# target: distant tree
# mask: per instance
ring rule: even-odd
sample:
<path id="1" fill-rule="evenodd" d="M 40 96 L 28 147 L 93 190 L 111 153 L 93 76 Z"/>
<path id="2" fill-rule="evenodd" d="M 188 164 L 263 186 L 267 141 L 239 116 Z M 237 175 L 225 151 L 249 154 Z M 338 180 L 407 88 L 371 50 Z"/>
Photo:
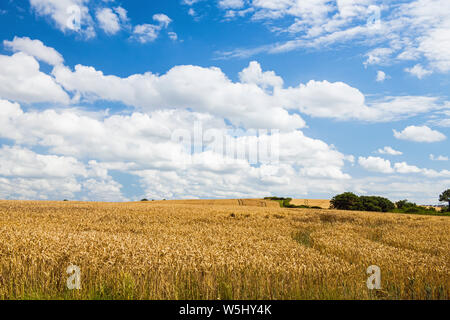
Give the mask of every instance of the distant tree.
<path id="1" fill-rule="evenodd" d="M 448 189 L 444 191 L 439 197 L 439 201 L 444 202 L 448 202 L 449 204 L 449 206 L 447 208 L 448 211 L 450 211 L 450 189 Z"/>
<path id="2" fill-rule="evenodd" d="M 149 200 L 145 198 L 140 200 L 143 202 L 149 201 Z"/>
<path id="3" fill-rule="evenodd" d="M 413 208 L 417 207 L 417 204 L 415 203 L 413 203 L 405 199 L 406 200 L 401 200 L 396 202 L 395 204 L 397 208 L 397 209 L 404 210 L 408 209 L 409 208 Z"/>
<path id="4" fill-rule="evenodd" d="M 291 198 L 285 198 L 283 201 L 283 205 L 281 206 L 286 207 L 287 207 L 291 206 L 290 201 L 293 199 Z"/>
<path id="5" fill-rule="evenodd" d="M 402 209 L 407 206 L 408 202 L 408 200 L 406 199 L 404 200 L 402 200 L 395 202 L 395 204 L 398 209 Z"/>
<path id="6" fill-rule="evenodd" d="M 343 210 L 359 210 L 364 211 L 387 212 L 418 214 L 425 214 L 430 215 L 437 214 L 436 209 L 432 207 L 420 206 L 405 199 L 396 202 L 395 204 L 386 198 L 377 196 L 358 196 L 350 192 L 346 192 L 335 196 L 331 201 L 332 208 Z M 444 208 L 442 211 L 442 215 L 449 215 L 450 213 L 450 188 L 441 194 L 438 201 L 448 202 L 449 206 Z"/>
<path id="7" fill-rule="evenodd" d="M 420 213 L 425 211 L 426 209 L 422 207 L 420 207 L 416 205 L 414 206 L 412 206 L 403 208 L 403 212 L 408 213 Z"/>
<path id="8" fill-rule="evenodd" d="M 331 203 L 332 208 L 338 209 L 341 210 L 362 210 L 363 206 L 361 200 L 358 196 L 353 193 L 349 192 L 344 192 L 346 193 L 339 194 L 332 198 Z"/>
<path id="9" fill-rule="evenodd" d="M 392 211 L 395 207 L 394 203 L 389 200 L 389 199 L 377 196 L 358 196 L 350 192 L 347 192 L 336 196 L 331 200 L 331 204 L 333 208 L 343 210 L 359 210 L 366 211 L 383 212 L 387 212 Z"/>
<path id="10" fill-rule="evenodd" d="M 378 204 L 378 206 L 380 206 L 382 210 L 382 212 L 388 212 L 393 210 L 394 208 L 395 210 L 395 204 L 391 201 L 389 199 L 382 197 L 374 197 L 376 200 Z"/>
<path id="11" fill-rule="evenodd" d="M 360 199 L 362 203 L 362 208 L 363 206 L 364 211 L 369 211 L 382 212 L 383 210 L 381 206 L 375 198 L 376 197 L 368 196 L 361 196 Z"/>
<path id="12" fill-rule="evenodd" d="M 394 203 L 389 200 L 389 199 L 377 196 L 361 196 L 360 199 L 362 203 L 363 211 L 368 211 L 387 212 L 392 210 L 396 208 L 395 207 Z"/>

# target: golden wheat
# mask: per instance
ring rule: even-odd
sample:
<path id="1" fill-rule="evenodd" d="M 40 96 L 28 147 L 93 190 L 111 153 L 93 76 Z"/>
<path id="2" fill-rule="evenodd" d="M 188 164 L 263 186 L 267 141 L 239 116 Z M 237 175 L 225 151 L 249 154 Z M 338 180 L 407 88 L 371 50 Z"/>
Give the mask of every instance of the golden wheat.
<path id="1" fill-rule="evenodd" d="M 302 209 L 286 209 L 273 206 L 255 207 L 259 200 L 253 199 L 245 205 L 236 200 L 205 205 L 198 201 L 160 201 L 136 203 L 33 202 L 15 201 L 0 201 L 0 299 L 109 299 L 372 299 L 450 299 L 450 219 L 446 217 L 419 216 L 395 214 Z M 371 265 L 379 265 L 382 273 L 382 289 L 375 292 L 368 290 L 366 268 Z M 81 268 L 81 290 L 70 290 L 66 287 L 67 267 L 73 263 Z"/>
<path id="2" fill-rule="evenodd" d="M 231 206 L 245 206 L 268 207 L 280 207 L 279 202 L 270 200 L 256 199 L 223 199 L 201 200 L 194 199 L 190 200 L 169 200 L 171 201 L 160 200 L 152 201 L 152 203 L 161 203 L 184 204 L 193 205 L 212 206 L 220 205 Z"/>
<path id="3" fill-rule="evenodd" d="M 326 209 L 330 208 L 331 202 L 330 204 L 330 200 L 312 199 L 292 199 L 290 202 L 290 204 L 297 205 L 297 206 L 304 205 L 313 207 L 314 206 L 320 207 L 324 209 Z"/>

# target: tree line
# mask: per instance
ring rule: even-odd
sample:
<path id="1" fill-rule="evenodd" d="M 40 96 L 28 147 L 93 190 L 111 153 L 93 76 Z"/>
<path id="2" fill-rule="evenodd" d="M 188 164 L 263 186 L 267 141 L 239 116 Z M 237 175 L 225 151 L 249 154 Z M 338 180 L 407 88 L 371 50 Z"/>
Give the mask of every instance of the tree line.
<path id="1" fill-rule="evenodd" d="M 362 211 L 385 212 L 407 213 L 436 214 L 437 212 L 436 208 L 430 207 L 419 206 L 415 203 L 405 200 L 396 201 L 395 203 L 386 198 L 377 196 L 359 196 L 350 192 L 346 192 L 332 197 L 331 204 L 332 208 L 340 210 L 355 210 Z M 450 214 L 450 188 L 439 195 L 439 201 L 444 202 L 448 202 L 449 206 L 443 207 L 440 213 L 445 214 Z"/>

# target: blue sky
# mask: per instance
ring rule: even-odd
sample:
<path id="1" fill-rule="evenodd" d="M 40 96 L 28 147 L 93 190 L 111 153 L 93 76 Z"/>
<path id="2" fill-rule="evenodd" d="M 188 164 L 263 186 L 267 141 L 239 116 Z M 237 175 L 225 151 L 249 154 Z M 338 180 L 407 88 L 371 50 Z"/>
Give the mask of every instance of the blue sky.
<path id="1" fill-rule="evenodd" d="M 385 196 L 395 200 L 406 198 L 424 204 L 437 203 L 438 194 L 450 186 L 449 154 L 450 114 L 450 2 L 443 0 L 386 1 L 382 0 L 186 0 L 162 1 L 21 0 L 0 2 L 0 197 L 8 199 L 64 199 L 118 201 L 138 200 L 143 197 L 155 199 L 260 197 L 274 195 L 302 198 L 327 198 L 344 191 Z M 268 142 L 273 145 L 271 158 L 251 162 L 249 152 Z M 239 147 L 247 150 L 245 157 L 236 157 Z M 198 127 L 202 127 L 200 139 L 193 140 Z"/>

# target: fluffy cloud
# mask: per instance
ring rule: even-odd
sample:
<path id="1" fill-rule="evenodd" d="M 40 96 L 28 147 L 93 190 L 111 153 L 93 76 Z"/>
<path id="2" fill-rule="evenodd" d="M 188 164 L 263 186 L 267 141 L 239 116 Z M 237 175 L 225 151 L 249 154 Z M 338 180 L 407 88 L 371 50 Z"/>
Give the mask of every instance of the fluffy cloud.
<path id="1" fill-rule="evenodd" d="M 98 9 L 96 13 L 96 17 L 99 23 L 100 28 L 104 30 L 105 33 L 113 35 L 120 31 L 121 27 L 120 24 L 120 20 L 119 16 L 115 13 L 114 13 L 112 9 L 108 8 L 101 8 L 103 9 Z"/>
<path id="2" fill-rule="evenodd" d="M 129 116 L 112 116 L 100 122 L 95 115 L 81 114 L 75 110 L 66 110 L 60 111 L 49 109 L 42 112 L 24 112 L 18 104 L 14 104 L 7 101 L 1 101 L 0 114 L 0 135 L 17 143 L 28 145 L 38 145 L 49 148 L 52 153 L 87 159 L 91 158 L 114 162 L 120 159 L 137 162 L 142 164 L 150 163 L 156 167 L 174 161 L 173 155 L 180 155 L 183 147 L 171 142 L 171 133 L 181 127 L 190 128 L 192 123 L 201 119 L 201 115 L 193 114 L 186 112 L 163 111 L 155 112 L 152 117 L 142 114 L 136 113 Z M 205 120 L 212 120 L 210 125 L 220 127 L 220 122 L 204 116 Z"/>
<path id="3" fill-rule="evenodd" d="M 327 0 L 319 0 L 312 2 L 303 2 L 288 0 L 277 1 L 269 0 L 256 0 L 251 3 L 256 8 L 255 18 L 259 19 L 266 18 L 276 18 L 289 15 L 301 18 L 311 24 L 319 24 L 326 19 L 328 12 L 332 11 L 332 7 Z"/>
<path id="4" fill-rule="evenodd" d="M 170 39 L 174 41 L 178 40 L 178 36 L 177 33 L 173 32 L 168 32 L 168 35 Z"/>
<path id="5" fill-rule="evenodd" d="M 59 178 L 78 175 L 86 176 L 87 172 L 82 164 L 72 157 L 62 157 L 50 155 L 39 155 L 27 149 L 16 147 L 11 147 L 3 145 L 0 151 L 0 175 L 7 176 L 37 178 L 43 178 L 48 177 Z"/>
<path id="6" fill-rule="evenodd" d="M 446 0 L 414 0 L 399 3 L 373 0 L 327 0 L 305 1 L 285 0 L 281 1 L 265 0 L 248 1 L 239 11 L 244 11 L 252 9 L 250 18 L 254 21 L 269 20 L 270 29 L 278 33 L 289 32 L 296 38 L 292 40 L 282 41 L 255 48 L 239 49 L 221 54 L 223 58 L 246 57 L 262 52 L 277 53 L 289 51 L 301 48 L 317 48 L 350 41 L 356 41 L 369 48 L 364 65 L 384 65 L 407 60 L 417 61 L 421 60 L 430 65 L 425 68 L 418 64 L 414 67 L 408 68 L 408 72 L 418 75 L 424 72 L 450 72 L 450 2 Z M 293 19 L 294 23 L 285 28 L 287 18 Z M 281 18 L 285 18 L 277 25 L 277 20 Z M 246 16 L 234 14 L 232 17 Z M 228 17 L 228 9 L 224 8 Z"/>
<path id="7" fill-rule="evenodd" d="M 366 158 L 364 157 L 359 157 L 358 162 L 364 169 L 375 172 L 386 173 L 393 173 L 394 171 L 391 166 L 390 160 L 386 160 L 378 157 L 371 157 L 371 156 Z"/>
<path id="8" fill-rule="evenodd" d="M 405 162 L 397 162 L 392 166 L 390 161 L 382 158 L 376 157 L 359 157 L 358 162 L 360 166 L 369 171 L 380 173 L 391 174 L 395 173 L 406 174 L 420 174 L 429 178 L 450 178 L 450 170 L 445 170 L 437 171 L 432 169 L 422 168 L 409 164 Z"/>
<path id="9" fill-rule="evenodd" d="M 441 72 L 446 72 L 450 71 L 450 38 L 449 34 L 450 28 L 450 24 L 449 20 L 450 16 L 450 6 L 448 2 L 445 2 L 443 9 L 447 14 L 443 19 L 447 19 L 446 22 L 442 22 L 441 26 L 430 30 L 428 32 L 424 38 L 420 40 L 419 46 L 418 50 L 422 52 L 423 54 L 434 68 Z"/>
<path id="10" fill-rule="evenodd" d="M 386 65 L 387 63 L 390 59 L 390 57 L 394 51 L 393 49 L 389 48 L 375 48 L 367 53 L 366 55 L 367 59 L 364 63 L 365 66 L 374 64 L 379 65 Z"/>
<path id="11" fill-rule="evenodd" d="M 38 145 L 49 148 L 51 152 L 68 156 L 72 155 L 77 157 L 98 159 L 104 162 L 125 161 L 133 163 L 134 167 L 159 168 L 163 166 L 172 169 L 183 154 L 190 155 L 190 147 L 187 151 L 179 141 L 172 138 L 182 129 L 186 131 L 180 132 L 193 137 L 195 128 L 193 124 L 200 123 L 201 130 L 216 129 L 221 128 L 225 130 L 226 126 L 224 122 L 209 115 L 178 110 L 156 111 L 149 115 L 137 113 L 128 116 L 114 115 L 101 120 L 89 115 L 81 114 L 75 110 L 58 111 L 50 109 L 42 112 L 24 112 L 18 104 L 14 104 L 7 101 L 1 101 L 0 118 L 1 123 L 0 136 L 14 141 L 19 144 Z M 280 142 L 280 149 L 279 159 L 290 164 L 311 168 L 323 168 L 327 166 L 337 169 L 335 177 L 346 178 L 343 174 L 338 172 L 344 161 L 345 157 L 323 142 L 306 137 L 299 131 L 274 133 Z M 244 131 L 237 137 L 230 136 L 226 131 L 220 133 L 230 139 L 228 143 L 236 148 L 240 145 L 244 145 L 248 138 L 253 145 L 258 145 L 266 135 L 258 137 L 254 135 L 246 137 Z"/>
<path id="12" fill-rule="evenodd" d="M 70 100 L 68 95 L 55 81 L 52 77 L 40 71 L 39 63 L 32 57 L 22 52 L 18 52 L 11 56 L 0 55 L 0 98 L 29 103 L 48 102 L 68 104 Z"/>
<path id="13" fill-rule="evenodd" d="M 421 79 L 426 76 L 432 74 L 432 72 L 433 71 L 424 69 L 420 64 L 418 64 L 411 68 L 406 68 L 405 71 L 415 76 L 419 79 Z"/>
<path id="14" fill-rule="evenodd" d="M 270 137 L 266 134 L 256 135 L 248 130 L 236 135 L 227 132 L 224 122 L 209 115 L 178 110 L 154 111 L 149 115 L 137 113 L 128 116 L 114 115 L 101 118 L 72 109 L 61 111 L 52 110 L 23 112 L 19 105 L 5 101 L 0 101 L 0 137 L 8 139 L 18 145 L 37 146 L 48 150 L 49 155 L 36 155 L 20 147 L 5 147 L 3 160 L 0 156 L 0 163 L 5 163 L 0 174 L 9 179 L 29 178 L 40 179 L 41 175 L 51 179 L 48 171 L 55 165 L 58 169 L 52 173 L 59 177 L 70 177 L 76 182 L 77 190 L 90 193 L 96 190 L 103 190 L 103 199 L 117 197 L 120 186 L 108 176 L 108 170 L 116 170 L 139 177 L 144 190 L 151 190 L 157 183 L 158 187 L 149 194 L 153 197 L 199 197 L 207 195 L 221 197 L 229 195 L 262 195 L 268 192 L 286 192 L 293 189 L 306 190 L 310 188 L 325 191 L 328 187 L 336 190 L 340 180 L 347 180 L 351 177 L 343 171 L 347 157 L 322 141 L 309 138 L 299 131 L 272 133 L 272 138 L 279 142 L 279 147 L 270 146 L 279 152 L 276 157 L 260 158 L 257 165 L 251 163 L 244 151 L 243 157 L 238 157 L 236 152 L 260 145 Z M 207 136 L 200 137 L 205 143 L 204 148 L 189 144 L 196 131 L 191 124 L 199 121 L 206 131 L 202 131 L 206 136 L 209 129 L 223 128 L 223 140 L 232 152 L 225 155 L 212 148 Z M 178 136 L 188 137 L 179 142 Z M 93 192 L 90 199 L 99 197 Z M 49 190 L 48 196 L 54 197 Z M 109 193 L 115 196 L 106 197 Z"/>
<path id="15" fill-rule="evenodd" d="M 255 61 L 251 61 L 249 66 L 239 73 L 239 77 L 242 83 L 255 84 L 265 89 L 269 87 L 276 88 L 281 88 L 283 85 L 283 79 L 275 74 L 273 71 L 269 71 L 263 72 L 261 67 L 259 63 Z"/>
<path id="16" fill-rule="evenodd" d="M 435 156 L 432 154 L 430 154 L 429 158 L 431 159 L 429 160 L 436 161 L 448 161 L 449 159 L 448 157 L 440 155 L 439 156 Z"/>
<path id="17" fill-rule="evenodd" d="M 157 108 L 188 108 L 201 112 L 209 112 L 226 118 L 236 125 L 242 125 L 248 128 L 279 128 L 290 129 L 303 127 L 304 123 L 298 114 L 290 114 L 285 110 L 297 110 L 312 117 L 333 118 L 341 120 L 388 121 L 402 119 L 433 110 L 446 108 L 445 104 L 440 104 L 437 98 L 416 96 L 387 97 L 382 100 L 366 103 L 364 95 L 357 89 L 342 82 L 312 81 L 297 87 L 282 88 L 283 79 L 272 72 L 263 72 L 258 62 L 252 62 L 239 74 L 241 82 L 231 82 L 219 68 L 204 68 L 196 66 L 177 66 L 160 76 L 149 73 L 134 75 L 124 78 L 104 74 L 91 67 L 76 65 L 74 71 L 62 66 L 56 67 L 53 71 L 54 78 L 66 89 L 88 99 L 99 99 L 117 101 L 146 110 L 153 110 Z"/>
<path id="18" fill-rule="evenodd" d="M 400 173 L 406 174 L 413 173 L 420 173 L 421 171 L 421 169 L 415 166 L 409 165 L 405 162 L 400 162 L 402 163 L 396 163 L 394 166 L 396 171 Z"/>
<path id="19" fill-rule="evenodd" d="M 127 10 L 120 6 L 114 8 L 115 13 L 118 15 L 121 22 L 124 23 L 128 22 L 129 19 L 127 14 L 128 14 Z"/>
<path id="20" fill-rule="evenodd" d="M 134 32 L 134 38 L 138 40 L 140 42 L 144 44 L 145 43 L 154 41 L 159 35 L 159 31 L 161 30 L 159 26 L 150 24 L 142 24 L 134 27 L 133 34 Z"/>
<path id="21" fill-rule="evenodd" d="M 218 6 L 224 9 L 239 9 L 243 7 L 245 3 L 244 2 L 243 0 L 220 0 Z"/>
<path id="22" fill-rule="evenodd" d="M 4 46 L 14 52 L 22 52 L 29 55 L 34 57 L 39 60 L 47 63 L 54 66 L 62 64 L 64 60 L 61 54 L 54 49 L 50 47 L 45 46 L 40 40 L 33 40 L 27 37 L 16 37 L 11 41 L 6 40 L 3 42 Z"/>
<path id="23" fill-rule="evenodd" d="M 434 118 L 428 121 L 427 120 L 427 124 L 429 124 L 433 126 L 448 127 L 450 127 L 450 110 L 443 110 L 441 111 L 435 112 L 435 114 L 430 118 Z"/>
<path id="24" fill-rule="evenodd" d="M 168 27 L 172 20 L 166 14 L 156 14 L 152 17 L 158 24 L 142 24 L 131 27 L 128 16 L 127 10 L 120 6 L 114 7 L 98 7 L 95 11 L 95 23 L 91 16 L 90 9 L 90 0 L 30 0 L 30 4 L 32 8 L 38 15 L 43 16 L 50 17 L 58 28 L 65 33 L 69 31 L 77 33 L 88 39 L 95 37 L 97 27 L 103 30 L 106 34 L 111 35 L 117 34 L 123 28 L 132 31 L 132 37 L 142 43 L 154 41 L 162 30 Z M 103 1 L 107 3 L 112 1 Z M 171 38 L 175 37 L 171 34 Z"/>
<path id="25" fill-rule="evenodd" d="M 438 171 L 431 169 L 424 168 L 420 168 L 416 166 L 410 165 L 405 162 L 400 162 L 402 163 L 396 163 L 394 167 L 395 167 L 395 170 L 399 173 L 405 174 L 418 173 L 423 175 L 429 178 L 439 178 L 437 177 L 449 178 L 450 176 L 450 171 L 448 170 L 444 170 Z"/>
<path id="26" fill-rule="evenodd" d="M 82 163 L 73 157 L 38 154 L 26 148 L 17 146 L 12 147 L 3 145 L 0 150 L 0 194 L 3 198 L 22 199 L 52 199 L 75 198 L 79 192 L 87 192 L 91 195 L 91 199 L 123 201 L 127 199 L 122 196 L 120 188 L 123 187 L 116 182 L 109 176 L 105 172 L 98 169 L 98 165 L 94 160 L 87 165 Z"/>
<path id="27" fill-rule="evenodd" d="M 167 28 L 172 21 L 167 15 L 163 14 L 156 14 L 154 15 L 153 16 L 153 20 L 159 22 L 162 28 Z"/>
<path id="28" fill-rule="evenodd" d="M 305 1 L 285 0 L 281 1 L 263 0 L 256 0 L 239 9 L 251 13 L 251 19 L 254 21 L 269 20 L 273 21 L 282 18 L 292 18 L 295 20 L 290 27 L 273 27 L 272 29 L 277 32 L 289 32 L 297 37 L 296 39 L 261 47 L 261 51 L 268 51 L 274 53 L 288 51 L 301 47 L 311 47 L 320 46 L 339 41 L 345 41 L 358 37 L 371 36 L 383 33 L 385 28 L 377 23 L 372 24 L 368 24 L 367 20 L 379 12 L 378 7 L 372 6 L 377 2 L 374 0 L 354 0 L 350 1 L 340 0 L 331 1 L 327 0 Z M 237 50 L 233 53 L 228 55 L 230 57 L 241 55 L 251 55 L 253 50 L 245 52 Z M 245 16 L 243 15 L 233 15 L 236 16 Z"/>
<path id="29" fill-rule="evenodd" d="M 147 197 L 160 198 L 203 197 L 243 197 L 273 194 L 297 196 L 310 192 L 331 194 L 347 190 L 376 190 L 378 185 L 351 179 L 344 166 L 352 157 L 343 154 L 323 141 L 307 137 L 297 129 L 306 125 L 297 112 L 312 116 L 344 120 L 385 121 L 404 118 L 434 110 L 443 110 L 448 106 L 431 97 L 388 97 L 382 100 L 368 101 L 359 90 L 341 82 L 313 81 L 294 87 L 284 87 L 282 78 L 271 71 L 264 71 L 257 62 L 252 62 L 239 75 L 239 81 L 231 81 L 220 69 L 194 66 L 178 66 L 161 75 L 149 73 L 137 74 L 124 78 L 105 74 L 91 67 L 78 65 L 73 69 L 56 62 L 51 76 L 40 72 L 36 59 L 20 51 L 12 56 L 0 56 L 6 67 L 0 69 L 0 78 L 6 83 L 18 82 L 16 86 L 0 92 L 0 96 L 16 101 L 33 102 L 55 101 L 63 104 L 65 108 L 48 107 L 43 110 L 22 109 L 18 103 L 0 100 L 0 138 L 7 140 L 12 147 L 4 146 L 0 153 L 0 195 L 5 198 L 71 198 L 97 200 L 120 200 L 126 198 L 121 192 L 121 185 L 110 176 L 112 170 L 138 180 Z M 192 137 L 197 136 L 196 124 L 201 124 L 204 130 L 219 129 L 226 145 L 237 151 L 258 145 L 269 139 L 269 134 L 257 134 L 249 128 L 278 128 L 282 130 L 271 134 L 280 142 L 278 158 L 274 160 L 261 160 L 255 164 L 244 157 L 225 156 L 214 149 L 215 135 L 204 137 L 204 147 L 192 143 Z M 368 170 L 387 173 L 391 175 L 412 172 L 431 179 L 447 179 L 449 172 L 423 169 L 403 163 L 392 164 L 387 160 L 373 157 L 361 158 L 357 162 Z M 136 108 L 134 112 L 127 110 L 111 115 L 107 112 L 91 112 L 69 106 L 69 96 L 62 88 L 79 99 L 79 103 L 102 100 L 106 108 L 109 101 L 117 101 Z M 31 70 L 40 77 L 28 84 L 31 88 L 16 92 L 27 81 L 14 79 Z M 12 62 L 27 66 L 21 72 L 8 72 Z M 54 85 L 54 92 L 40 88 L 46 80 Z M 35 92 L 37 97 L 23 96 L 25 92 Z M 398 152 L 387 148 L 380 149 L 387 153 Z M 55 99 L 58 89 L 64 98 Z M 241 132 L 229 131 L 237 127 L 242 127 Z M 41 60 L 44 55 L 32 51 Z M 23 78 L 30 82 L 34 76 Z M 41 150 L 39 155 L 31 150 Z"/>
<path id="30" fill-rule="evenodd" d="M 447 188 L 450 182 L 450 179 L 434 180 L 424 179 L 415 175 L 406 174 L 395 176 L 391 175 L 387 176 L 367 177 L 365 178 L 352 180 L 353 185 L 347 185 L 345 190 L 354 190 L 358 193 L 372 195 L 374 194 L 387 197 L 388 198 L 395 201 L 405 199 L 405 198 L 421 204 L 438 204 L 438 200 L 437 195 Z"/>
<path id="31" fill-rule="evenodd" d="M 146 24 L 136 25 L 133 30 L 133 38 L 137 39 L 140 43 L 145 43 L 154 41 L 159 35 L 162 30 L 168 27 L 172 20 L 168 16 L 164 14 L 155 14 L 152 19 L 159 23 L 157 24 Z"/>
<path id="32" fill-rule="evenodd" d="M 385 38 L 389 39 L 389 47 L 396 55 L 395 59 L 400 61 L 407 60 L 417 61 L 423 58 L 430 65 L 426 68 L 420 64 L 417 64 L 413 67 L 404 70 L 420 78 L 432 73 L 433 71 L 446 72 L 450 71 L 450 38 L 449 34 L 450 26 L 450 2 L 443 0 L 416 0 L 403 3 L 393 8 L 386 21 L 382 21 L 388 26 Z"/>
<path id="33" fill-rule="evenodd" d="M 369 118 L 371 111 L 365 104 L 365 97 L 360 91 L 344 83 L 340 82 L 331 83 L 327 81 L 317 81 L 311 80 L 305 85 L 301 84 L 298 88 L 289 88 L 280 93 L 284 105 L 296 106 L 301 112 L 312 116 L 328 118 L 338 118 L 343 119 L 354 118 Z"/>
<path id="34" fill-rule="evenodd" d="M 321 141 L 306 137 L 300 132 L 291 132 L 289 133 L 280 133 L 280 152 L 279 161 L 263 164 L 259 166 L 251 166 L 247 161 L 227 159 L 226 161 L 220 156 L 209 151 L 195 154 L 193 163 L 184 170 L 163 171 L 155 170 L 143 170 L 133 172 L 140 177 L 147 195 L 152 198 L 175 198 L 186 197 L 191 198 L 198 197 L 202 198 L 213 197 L 227 198 L 246 197 L 260 197 L 264 194 L 286 194 L 306 192 L 312 189 L 327 193 L 326 188 L 337 191 L 340 181 L 347 181 L 351 177 L 341 171 L 346 157 Z M 234 141 L 239 145 L 244 142 L 241 137 Z M 258 142 L 255 136 L 250 139 Z"/>
<path id="35" fill-rule="evenodd" d="M 443 141 L 447 137 L 439 131 L 433 130 L 426 126 L 407 126 L 404 130 L 400 132 L 393 130 L 395 138 L 399 139 L 412 141 L 417 142 L 429 142 L 427 143 Z"/>
<path id="36" fill-rule="evenodd" d="M 378 71 L 377 74 L 376 81 L 379 82 L 385 82 L 383 81 L 387 79 L 387 74 L 386 76 L 385 72 L 381 71 Z"/>
<path id="37" fill-rule="evenodd" d="M 402 152 L 395 150 L 391 147 L 389 146 L 385 146 L 384 148 L 380 149 L 377 150 L 377 153 L 382 154 L 393 155 L 395 156 L 404 154 Z"/>
<path id="38" fill-rule="evenodd" d="M 204 0 L 182 0 L 182 2 L 183 4 L 191 6 L 198 2 L 202 1 Z"/>
<path id="39" fill-rule="evenodd" d="M 89 10 L 86 4 L 90 1 L 88 0 L 30 0 L 30 4 L 37 14 L 43 16 L 49 16 L 60 30 L 64 32 L 69 31 L 78 32 L 89 38 L 94 37 L 95 33 L 92 18 L 89 13 Z"/>
<path id="40" fill-rule="evenodd" d="M 247 128 L 277 128 L 289 130 L 304 127 L 305 123 L 298 114 L 288 112 L 288 110 L 295 110 L 314 117 L 331 118 L 342 120 L 389 121 L 402 119 L 434 110 L 449 108 L 447 103 L 440 103 L 438 98 L 415 96 L 386 97 L 382 100 L 367 102 L 362 92 L 342 82 L 313 81 L 294 87 L 283 88 L 283 79 L 271 71 L 263 71 L 259 63 L 255 61 L 250 62 L 249 66 L 239 73 L 240 82 L 232 82 L 218 67 L 204 68 L 196 66 L 176 66 L 163 75 L 156 75 L 151 73 L 137 74 L 124 78 L 111 75 L 106 75 L 92 67 L 76 65 L 74 71 L 61 64 L 55 65 L 52 74 L 54 78 L 39 72 L 39 64 L 32 58 L 19 53 L 11 57 L 1 56 L 5 61 L 10 60 L 25 60 L 14 64 L 18 65 L 29 64 L 28 68 L 16 69 L 4 76 L 9 86 L 15 82 L 8 78 L 18 77 L 22 74 L 34 70 L 39 76 L 40 81 L 34 81 L 33 77 L 27 76 L 25 81 L 11 89 L 5 90 L 3 98 L 27 102 L 54 101 L 68 103 L 69 97 L 59 86 L 72 93 L 77 97 L 88 101 L 99 100 L 118 101 L 148 112 L 158 109 L 189 109 L 200 112 L 207 112 L 227 119 L 237 126 L 243 126 Z M 23 94 L 42 93 L 46 100 L 11 94 L 29 83 Z M 42 46 L 55 57 L 60 56 L 54 49 Z M 44 85 L 48 90 L 43 90 Z"/>
<path id="41" fill-rule="evenodd" d="M 347 120 L 354 119 L 368 121 L 392 121 L 407 118 L 422 113 L 447 107 L 446 104 L 439 104 L 437 98 L 416 96 L 409 96 L 387 97 L 382 100 L 366 103 L 365 97 L 359 90 L 341 82 L 316 81 L 312 80 L 305 85 L 301 84 L 299 87 L 276 91 L 276 94 L 283 105 L 289 108 L 296 108 L 301 112 L 316 117 L 329 118 L 333 118 L 341 120 Z"/>
<path id="42" fill-rule="evenodd" d="M 53 74 L 57 80 L 67 90 L 74 92 L 91 99 L 100 99 L 114 101 L 120 101 L 128 105 L 137 107 L 143 110 L 149 111 L 162 108 L 167 109 L 181 108 L 210 113 L 227 119 L 237 126 L 242 125 L 247 128 L 281 128 L 286 130 L 304 127 L 305 123 L 298 114 L 290 114 L 277 103 L 277 97 L 266 92 L 255 84 L 235 83 L 228 79 L 224 73 L 218 68 L 204 68 L 196 66 L 177 66 L 160 76 L 149 73 L 133 75 L 127 78 L 121 78 L 114 76 L 107 76 L 91 67 L 77 65 L 74 72 L 66 67 L 58 67 L 53 70 Z"/>
<path id="43" fill-rule="evenodd" d="M 111 178 L 107 178 L 109 179 L 103 180 L 89 179 L 82 182 L 81 185 L 82 190 L 88 194 L 80 198 L 83 200 L 88 201 L 94 199 L 99 199 L 95 201 L 106 201 L 115 202 L 128 201 L 130 200 L 123 196 L 121 191 L 122 185 Z"/>
<path id="44" fill-rule="evenodd" d="M 29 200 L 33 199 L 42 200 L 61 200 L 65 198 L 73 199 L 76 195 L 76 193 L 81 191 L 81 186 L 75 178 L 56 179 L 46 178 L 36 179 L 28 178 L 5 178 L 0 176 L 0 196 L 4 199 L 11 199 L 15 200 L 19 199 Z"/>

